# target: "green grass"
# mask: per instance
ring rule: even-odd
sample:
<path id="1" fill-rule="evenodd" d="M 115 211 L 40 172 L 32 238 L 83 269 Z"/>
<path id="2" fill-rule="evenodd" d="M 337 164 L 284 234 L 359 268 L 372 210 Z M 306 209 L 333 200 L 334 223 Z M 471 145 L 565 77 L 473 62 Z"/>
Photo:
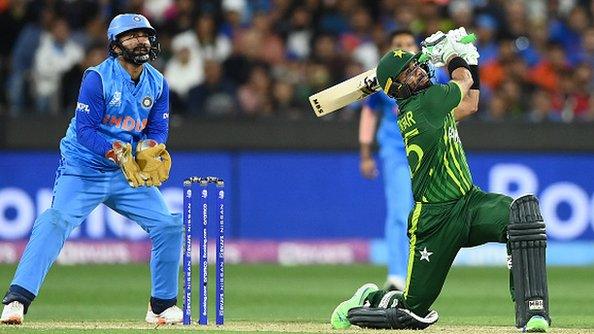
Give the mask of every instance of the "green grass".
<path id="1" fill-rule="evenodd" d="M 226 265 L 226 325 L 222 329 L 230 333 L 261 330 L 265 332 L 332 332 L 327 325 L 332 310 L 341 301 L 349 297 L 356 288 L 365 282 L 383 283 L 385 272 L 383 267 L 364 265 L 334 266 L 301 266 L 287 267 L 272 265 Z M 148 265 L 91 265 L 85 266 L 55 266 L 50 272 L 39 296 L 31 307 L 26 319 L 26 326 L 0 328 L 0 332 L 35 331 L 72 333 L 81 331 L 102 333 L 111 332 L 148 332 L 152 327 L 143 324 L 150 291 Z M 486 332 L 514 332 L 514 309 L 509 297 L 507 269 L 503 268 L 476 268 L 454 267 L 451 272 L 441 294 L 434 307 L 440 314 L 438 325 L 429 328 L 441 333 L 458 332 L 474 332 L 473 328 Z M 594 268 L 554 268 L 549 268 L 549 282 L 551 313 L 555 332 L 579 333 L 594 332 Z M 0 287 L 4 290 L 8 285 L 14 272 L 15 266 L 0 265 Z M 177 327 L 159 327 L 159 330 L 181 331 L 187 328 Z M 215 327 L 209 327 L 207 331 L 215 331 Z M 214 316 L 214 306 L 209 309 Z M 191 329 L 202 329 L 196 325 Z M 209 300 L 214 303 L 214 295 Z M 197 298 L 193 304 L 197 308 Z"/>

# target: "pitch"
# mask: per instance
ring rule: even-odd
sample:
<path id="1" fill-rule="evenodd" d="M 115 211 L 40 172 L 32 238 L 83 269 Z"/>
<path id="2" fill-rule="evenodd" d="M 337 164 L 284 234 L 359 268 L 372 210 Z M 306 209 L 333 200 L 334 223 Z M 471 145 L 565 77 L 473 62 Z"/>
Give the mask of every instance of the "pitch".
<path id="1" fill-rule="evenodd" d="M 223 333 L 379 333 L 384 332 L 354 328 L 344 331 L 332 330 L 327 322 L 335 305 L 347 297 L 361 284 L 368 281 L 380 284 L 385 276 L 385 268 L 372 265 L 320 266 L 227 265 L 225 326 L 160 326 L 157 330 L 171 333 L 189 330 Z M 148 265 L 90 265 L 86 266 L 56 266 L 51 269 L 41 294 L 35 301 L 22 327 L 6 326 L 0 328 L 3 333 L 41 332 L 47 333 L 143 333 L 156 328 L 143 322 L 148 300 L 149 282 Z M 513 308 L 507 289 L 507 272 L 505 268 L 476 268 L 454 267 L 447 280 L 442 294 L 434 306 L 440 313 L 440 322 L 421 333 L 518 333 L 514 327 Z M 594 267 L 580 268 L 553 267 L 549 269 L 549 283 L 552 320 L 551 333 L 594 333 L 594 296 L 591 278 L 594 274 Z M 5 290 L 15 269 L 14 265 L 0 265 L 0 287 Z M 420 333 L 419 331 L 399 331 L 399 333 Z M 209 309 L 213 317 L 214 306 Z M 212 294 L 209 302 L 215 302 Z"/>

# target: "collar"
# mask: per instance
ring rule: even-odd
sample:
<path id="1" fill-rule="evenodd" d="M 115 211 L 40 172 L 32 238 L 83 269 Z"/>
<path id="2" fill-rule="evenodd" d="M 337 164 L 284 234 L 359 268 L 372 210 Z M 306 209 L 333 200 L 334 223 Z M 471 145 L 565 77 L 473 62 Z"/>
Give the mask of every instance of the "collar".
<path id="1" fill-rule="evenodd" d="M 131 76 L 124 67 L 123 67 L 118 58 L 114 58 L 114 62 L 116 63 L 116 67 L 118 72 L 122 78 L 132 85 L 136 86 L 137 84 L 131 77 Z M 146 70 L 144 64 L 142 66 L 142 70 L 139 78 L 138 83 L 142 82 L 144 75 L 144 74 Z"/>

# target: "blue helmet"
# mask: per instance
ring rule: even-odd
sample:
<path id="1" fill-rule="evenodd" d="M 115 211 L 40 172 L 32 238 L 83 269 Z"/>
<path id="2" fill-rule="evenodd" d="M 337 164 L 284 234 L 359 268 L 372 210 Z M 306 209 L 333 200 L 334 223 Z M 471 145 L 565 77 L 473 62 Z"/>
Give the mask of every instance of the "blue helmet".
<path id="1" fill-rule="evenodd" d="M 134 14 L 129 13 L 125 14 L 120 14 L 113 18 L 110 23 L 107 32 L 107 36 L 110 43 L 116 41 L 118 35 L 131 30 L 144 29 L 148 31 L 152 35 L 156 35 L 156 32 L 146 17 L 140 14 Z"/>
<path id="2" fill-rule="evenodd" d="M 127 13 L 118 15 L 111 20 L 107 32 L 107 36 L 110 44 L 109 51 L 109 56 L 114 57 L 122 56 L 127 61 L 139 65 L 150 60 L 155 60 L 158 56 L 160 52 L 160 45 L 156 37 L 156 32 L 146 17 L 140 14 Z M 117 37 L 124 33 L 133 30 L 145 30 L 149 35 L 150 49 L 146 52 L 136 52 L 133 50 L 128 50 L 122 45 Z M 116 53 L 116 45 L 120 51 Z"/>

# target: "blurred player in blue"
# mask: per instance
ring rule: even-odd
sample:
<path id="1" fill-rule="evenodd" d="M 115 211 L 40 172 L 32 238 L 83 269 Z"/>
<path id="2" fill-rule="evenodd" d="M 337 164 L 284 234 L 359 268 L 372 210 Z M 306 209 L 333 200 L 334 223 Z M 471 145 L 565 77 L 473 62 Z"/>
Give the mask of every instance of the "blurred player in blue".
<path id="1" fill-rule="evenodd" d="M 182 220 L 179 214 L 171 214 L 157 186 L 168 178 L 171 161 L 164 144 L 168 138 L 169 102 L 169 89 L 165 78 L 147 61 L 156 59 L 160 51 L 155 30 L 144 16 L 136 14 L 123 14 L 115 17 L 110 23 L 107 33 L 110 44 L 108 58 L 100 64 L 84 71 L 76 110 L 65 136 L 60 143 L 61 158 L 56 174 L 51 207 L 36 218 L 31 236 L 7 293 L 2 301 L 5 306 L 0 321 L 9 324 L 20 324 L 31 303 L 38 294 L 46 274 L 58 255 L 70 233 L 101 203 L 139 224 L 148 233 L 152 243 L 151 263 L 151 294 L 146 320 L 150 323 L 181 323 L 182 313 L 177 305 L 178 277 L 182 240 Z"/>
<path id="2" fill-rule="evenodd" d="M 407 231 L 408 216 L 413 204 L 412 188 L 408 163 L 403 140 L 396 122 L 397 118 L 398 108 L 395 100 L 380 92 L 372 95 L 367 99 L 361 111 L 359 130 L 360 156 L 360 172 L 365 178 L 372 179 L 376 178 L 378 174 L 378 168 L 372 153 L 372 146 L 375 134 L 379 145 L 379 153 L 382 163 L 383 177 L 387 208 L 387 213 L 385 225 L 385 237 L 387 249 L 388 275 L 384 288 L 391 290 L 403 290 L 405 285 L 407 269 L 407 262 L 409 251 Z M 389 38 L 390 49 L 401 49 L 416 54 L 419 50 L 414 34 L 409 30 L 402 29 L 392 32 Z M 378 130 L 376 125 L 381 116 L 381 122 Z M 445 78 L 446 83 L 449 78 Z"/>

